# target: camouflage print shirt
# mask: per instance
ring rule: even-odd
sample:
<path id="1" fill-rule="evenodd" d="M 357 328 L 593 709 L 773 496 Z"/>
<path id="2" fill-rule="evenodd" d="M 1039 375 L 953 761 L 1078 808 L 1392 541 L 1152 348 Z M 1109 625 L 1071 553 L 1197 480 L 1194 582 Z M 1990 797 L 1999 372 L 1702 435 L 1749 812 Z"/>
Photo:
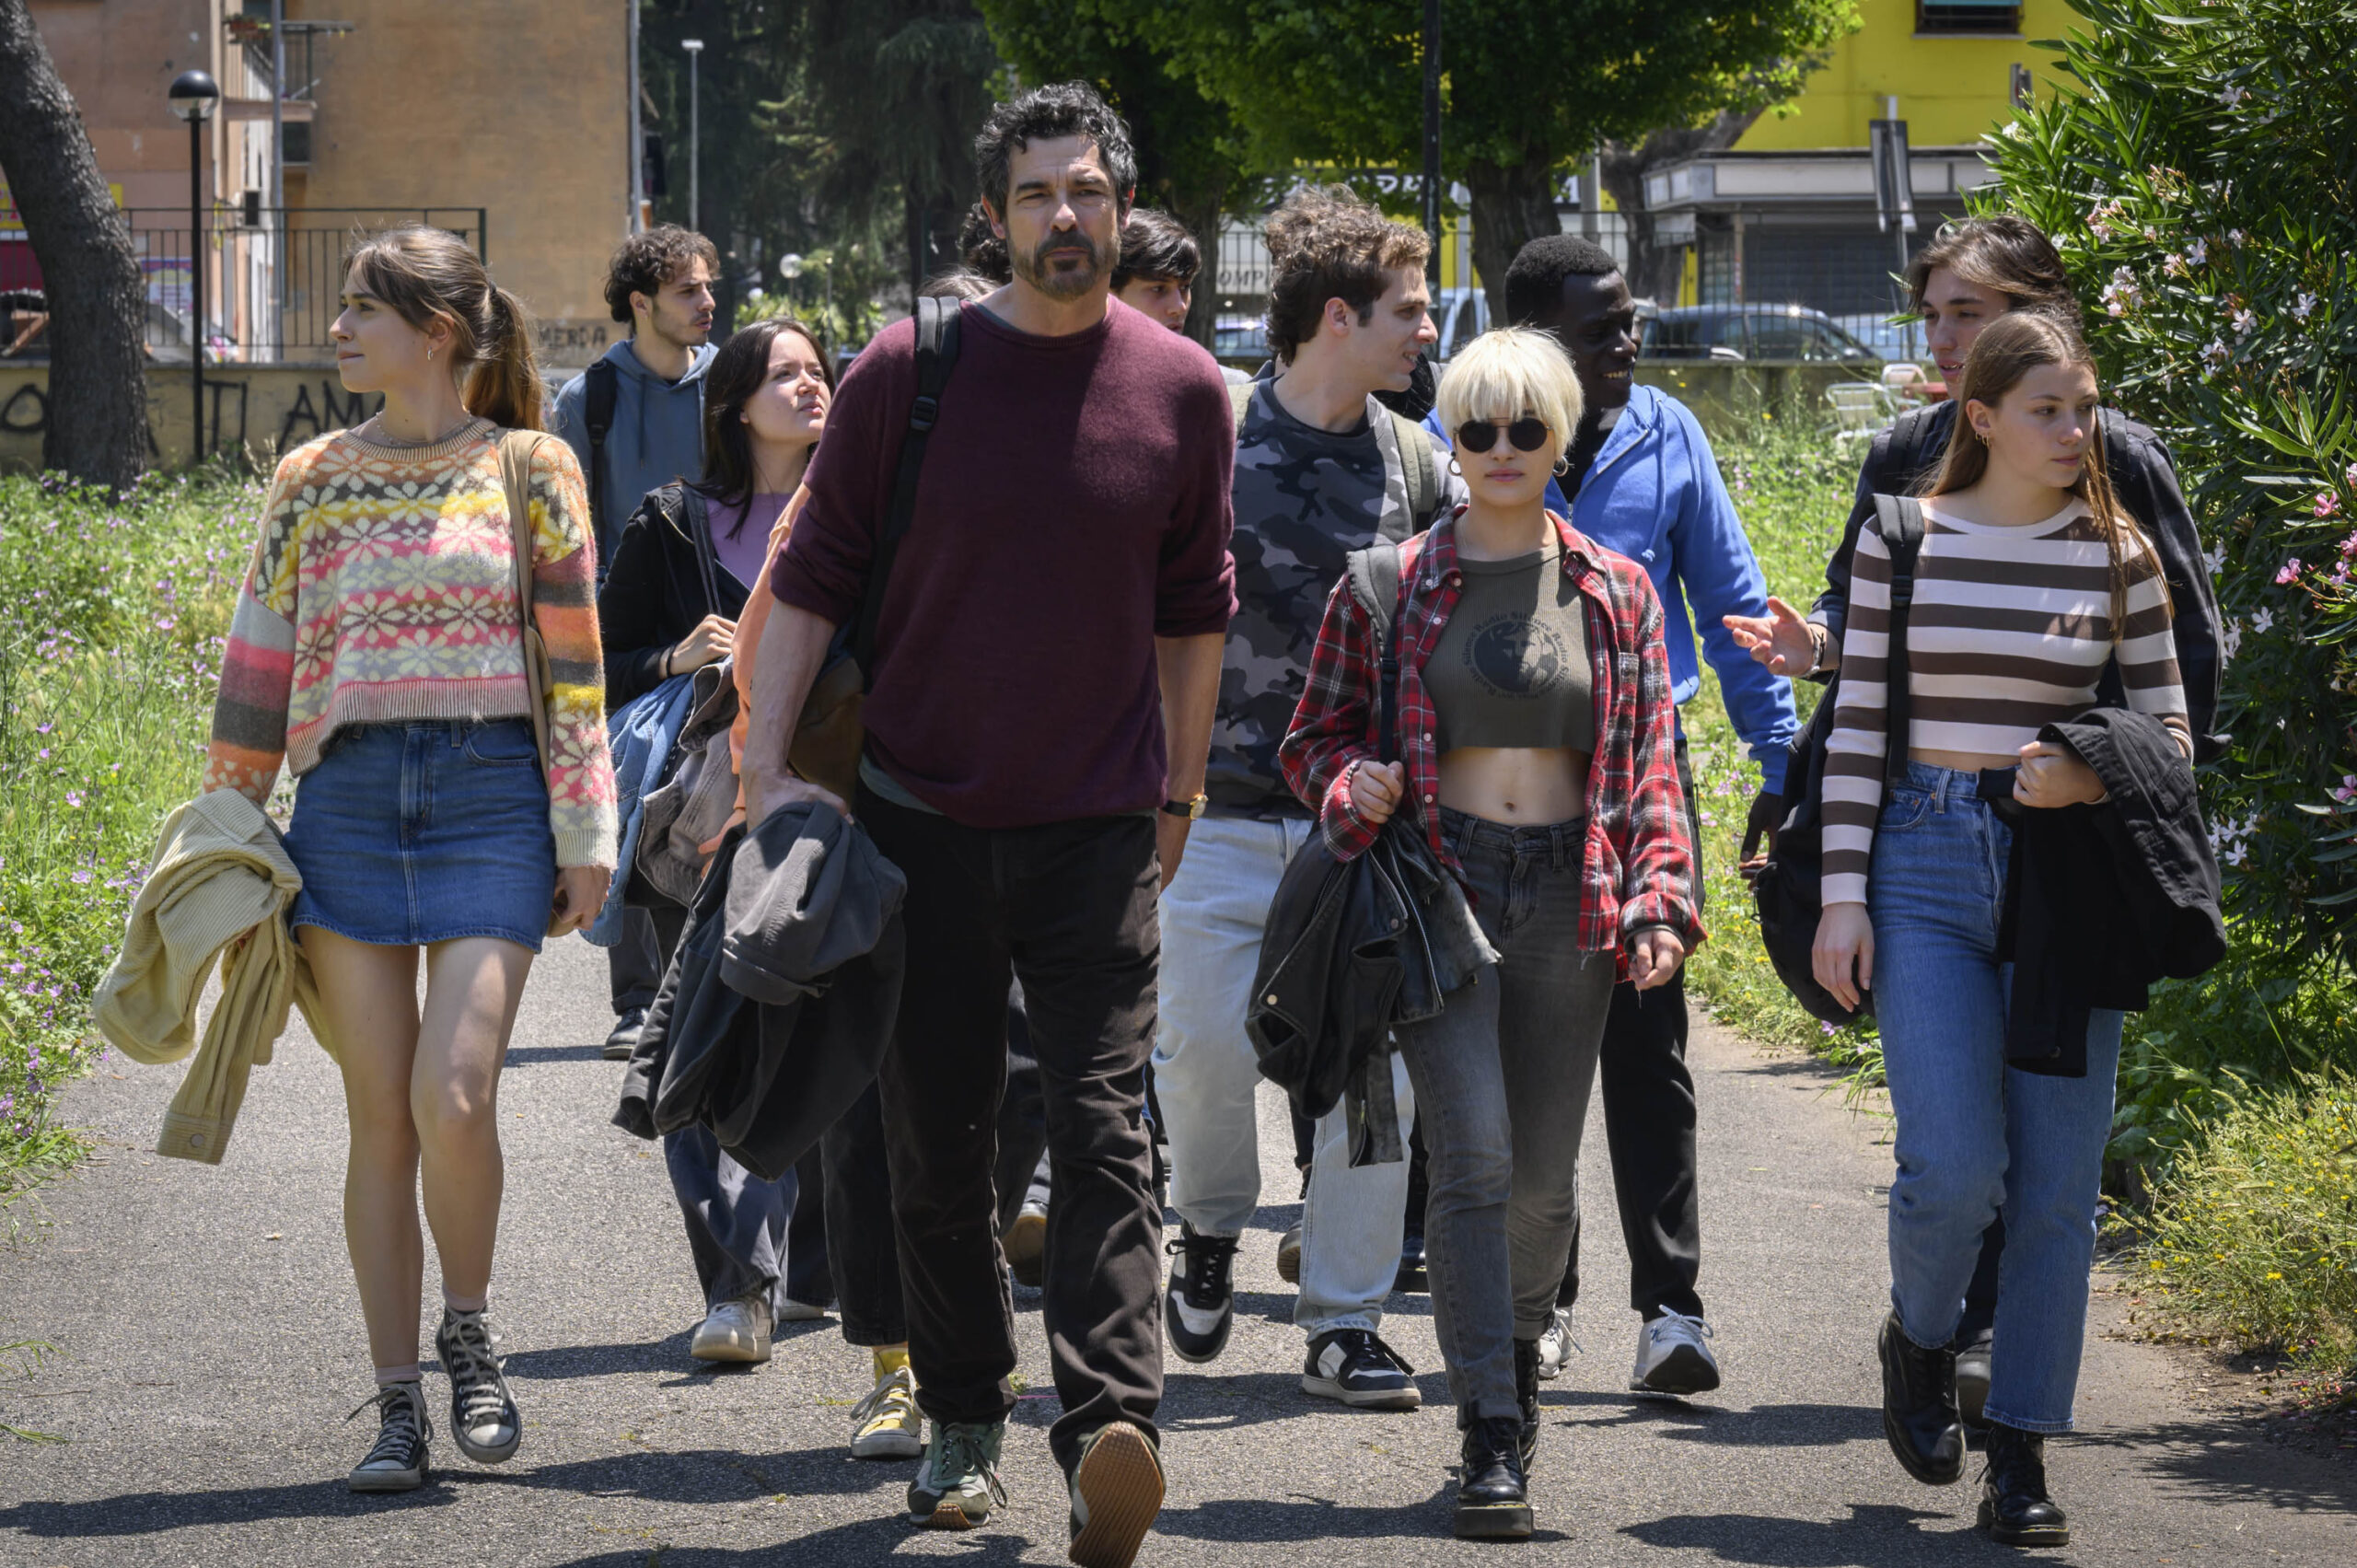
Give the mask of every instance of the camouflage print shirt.
<path id="1" fill-rule="evenodd" d="M 1233 483 L 1237 612 L 1230 622 L 1206 785 L 1214 813 L 1232 816 L 1310 818 L 1315 812 L 1295 798 L 1278 766 L 1277 754 L 1306 684 L 1310 658 L 1329 591 L 1344 571 L 1346 554 L 1380 538 L 1404 539 L 1432 520 L 1408 517 L 1407 481 L 1399 457 L 1398 423 L 1370 397 L 1366 420 L 1347 434 L 1317 429 L 1295 419 L 1277 402 L 1266 371 L 1254 384 L 1239 429 Z M 1444 508 L 1466 499 L 1462 480 L 1449 472 L 1446 445 L 1430 435 Z"/>

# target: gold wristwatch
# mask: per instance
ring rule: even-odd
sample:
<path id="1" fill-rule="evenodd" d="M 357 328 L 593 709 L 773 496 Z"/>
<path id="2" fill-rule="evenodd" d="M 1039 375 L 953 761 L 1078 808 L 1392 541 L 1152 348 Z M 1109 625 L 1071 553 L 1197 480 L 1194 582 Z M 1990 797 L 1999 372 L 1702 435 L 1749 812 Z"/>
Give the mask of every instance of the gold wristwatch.
<path id="1" fill-rule="evenodd" d="M 1191 821 L 1199 819 L 1203 816 L 1208 805 L 1208 796 L 1204 793 L 1198 793 L 1189 801 L 1167 800 L 1158 807 L 1162 813 Z"/>

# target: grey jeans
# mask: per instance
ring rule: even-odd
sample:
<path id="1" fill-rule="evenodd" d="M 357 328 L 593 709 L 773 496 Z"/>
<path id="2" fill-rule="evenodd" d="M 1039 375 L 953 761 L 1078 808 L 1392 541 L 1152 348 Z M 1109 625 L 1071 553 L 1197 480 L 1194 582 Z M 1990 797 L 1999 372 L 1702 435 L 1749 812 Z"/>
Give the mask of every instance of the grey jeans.
<path id="1" fill-rule="evenodd" d="M 1500 964 L 1449 995 L 1439 1017 L 1396 1030 L 1422 1113 L 1431 1176 L 1424 1236 L 1435 1325 L 1460 1425 L 1475 1418 L 1517 1415 L 1512 1341 L 1538 1338 L 1550 1324 L 1578 1214 L 1577 1173 L 1581 1139 L 1615 977 L 1615 954 L 1577 948 L 1585 822 L 1510 828 L 1443 808 L 1443 831 L 1463 868 L 1480 926 L 1501 955 Z"/>

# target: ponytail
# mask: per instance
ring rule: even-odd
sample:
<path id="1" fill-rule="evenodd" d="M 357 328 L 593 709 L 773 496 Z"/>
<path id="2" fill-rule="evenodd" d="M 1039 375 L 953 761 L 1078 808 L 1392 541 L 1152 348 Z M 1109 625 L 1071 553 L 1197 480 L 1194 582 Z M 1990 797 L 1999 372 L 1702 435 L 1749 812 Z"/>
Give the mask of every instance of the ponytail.
<path id="1" fill-rule="evenodd" d="M 537 365 L 528 312 L 517 297 L 495 285 L 480 257 L 449 231 L 424 226 L 404 226 L 362 238 L 349 261 L 371 292 L 413 327 L 424 331 L 437 319 L 449 324 L 453 336 L 452 370 L 462 377 L 461 401 L 467 411 L 508 429 L 542 430 L 543 382 Z"/>
<path id="2" fill-rule="evenodd" d="M 544 386 L 534 352 L 530 321 L 526 307 L 512 294 L 493 285 L 489 293 L 492 338 L 469 371 L 461 399 L 468 410 L 506 429 L 541 430 Z"/>

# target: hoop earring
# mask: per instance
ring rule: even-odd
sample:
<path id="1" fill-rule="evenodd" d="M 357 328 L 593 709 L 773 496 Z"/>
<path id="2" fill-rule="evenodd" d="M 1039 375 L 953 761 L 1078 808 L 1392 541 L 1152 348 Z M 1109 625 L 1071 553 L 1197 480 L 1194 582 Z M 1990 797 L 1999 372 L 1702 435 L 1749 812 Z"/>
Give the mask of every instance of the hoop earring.
<path id="1" fill-rule="evenodd" d="M 1553 466 L 1551 471 L 1559 477 L 1568 474 L 1569 466 L 1568 454 L 1559 459 Z"/>
<path id="2" fill-rule="evenodd" d="M 429 346 L 425 356 L 428 363 L 431 363 L 434 357 L 435 351 L 433 347 Z"/>
<path id="3" fill-rule="evenodd" d="M 1448 462 L 1448 470 L 1452 475 L 1462 477 L 1462 470 L 1457 458 L 1453 454 Z"/>

